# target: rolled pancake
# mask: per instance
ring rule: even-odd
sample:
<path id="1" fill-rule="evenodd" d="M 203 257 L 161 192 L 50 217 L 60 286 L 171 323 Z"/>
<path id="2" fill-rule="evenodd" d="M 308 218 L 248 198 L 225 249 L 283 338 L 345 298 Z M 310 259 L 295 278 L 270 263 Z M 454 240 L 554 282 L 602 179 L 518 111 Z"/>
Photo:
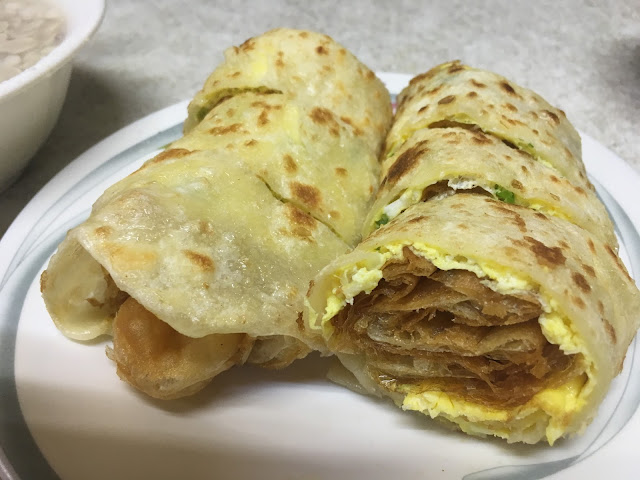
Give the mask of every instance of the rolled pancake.
<path id="1" fill-rule="evenodd" d="M 189 116 L 185 123 L 185 132 L 189 131 L 203 119 L 210 110 L 222 100 L 243 91 L 279 92 L 289 94 L 298 103 L 329 110 L 337 117 L 350 124 L 365 136 L 368 142 L 379 148 L 388 129 L 391 110 L 388 93 L 374 73 L 361 63 L 349 51 L 326 35 L 305 31 L 279 28 L 248 40 L 238 47 L 232 47 L 225 52 L 225 61 L 207 80 L 204 86 L 188 106 Z"/>
<path id="2" fill-rule="evenodd" d="M 613 225 L 603 205 L 592 190 L 576 186 L 543 163 L 537 161 L 528 154 L 505 145 L 500 139 L 477 130 L 450 127 L 446 129 L 435 129 L 425 128 L 417 131 L 383 163 L 381 175 L 381 184 L 374 203 L 365 222 L 363 236 L 368 235 L 381 224 L 395 217 L 412 204 L 457 192 L 472 191 L 536 210 L 544 214 L 563 218 L 587 230 L 617 250 L 617 241 L 614 234 Z"/>
<path id="3" fill-rule="evenodd" d="M 587 178 L 581 158 L 581 145 L 580 138 L 563 111 L 554 107 L 533 91 L 523 88 L 495 73 L 473 68 L 456 61 L 440 65 L 423 74 L 416 76 L 398 97 L 398 108 L 395 121 L 386 140 L 386 156 L 392 154 L 416 131 L 423 128 L 446 128 L 452 126 L 477 126 L 480 130 L 503 140 L 513 147 L 529 154 L 535 159 L 556 170 L 557 176 L 564 177 L 574 185 L 586 189 L 594 189 Z"/>
<path id="4" fill-rule="evenodd" d="M 312 99 L 285 89 L 277 93 L 268 85 L 257 86 L 214 104 L 203 124 L 106 191 L 94 204 L 90 218 L 67 234 L 40 281 L 45 304 L 57 327 L 68 337 L 86 341 L 104 334 L 113 335 L 113 347 L 106 351 L 116 363 L 120 377 L 146 393 L 159 398 L 174 398 L 194 393 L 208 383 L 212 377 L 234 365 L 248 362 L 279 369 L 312 350 L 325 348 L 319 336 L 302 328 L 303 299 L 310 280 L 329 260 L 346 251 L 357 240 L 378 172 L 377 154 L 383 139 L 363 134 L 348 117 L 312 103 Z M 360 102 L 369 97 L 380 122 L 390 125 L 390 98 L 386 95 L 387 108 L 377 109 L 384 86 L 356 60 L 338 64 L 324 76 L 324 92 L 335 89 L 333 96 L 338 99 L 342 77 L 368 79 L 359 88 Z M 282 29 L 268 34 L 270 39 L 289 38 L 291 31 Z M 285 54 L 297 45 L 285 41 L 281 46 Z M 345 112 L 350 101 L 345 92 L 340 109 Z M 337 45 L 323 36 L 322 45 L 338 49 Z M 317 166 L 332 169 L 322 173 Z"/>
<path id="5" fill-rule="evenodd" d="M 626 351 L 640 321 L 640 298 L 636 286 L 612 247 L 596 236 L 567 221 L 481 195 L 459 194 L 414 205 L 369 236 L 354 251 L 333 261 L 318 275 L 308 295 L 308 325 L 321 332 L 328 346 L 368 392 L 392 398 L 402 409 L 418 411 L 453 423 L 468 434 L 501 436 L 511 442 L 535 443 L 544 438 L 551 444 L 561 436 L 582 431 L 594 416 L 614 376 L 620 372 Z"/>

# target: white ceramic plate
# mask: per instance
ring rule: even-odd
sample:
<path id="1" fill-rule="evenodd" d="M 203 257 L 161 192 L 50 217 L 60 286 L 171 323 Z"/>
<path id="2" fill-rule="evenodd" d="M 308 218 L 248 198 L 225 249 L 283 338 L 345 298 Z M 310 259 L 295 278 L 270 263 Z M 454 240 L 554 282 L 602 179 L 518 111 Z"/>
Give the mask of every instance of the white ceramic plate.
<path id="1" fill-rule="evenodd" d="M 0 244 L 0 477 L 10 479 L 178 479 L 187 478 L 264 479 L 345 479 L 432 478 L 478 480 L 488 479 L 593 478 L 637 478 L 640 462 L 637 447 L 640 436 L 640 350 L 635 339 L 627 354 L 624 371 L 614 382 L 597 418 L 582 437 L 558 442 L 555 447 L 510 445 L 500 440 L 482 440 L 446 430 L 421 415 L 402 412 L 387 402 L 361 396 L 325 381 L 324 376 L 329 360 L 312 356 L 283 371 L 272 372 L 249 367 L 234 369 L 219 376 L 205 391 L 193 397 L 170 402 L 155 401 L 137 393 L 116 377 L 114 365 L 104 356 L 105 343 L 79 344 L 60 335 L 49 318 L 39 293 L 39 274 L 67 230 L 87 217 L 91 205 L 106 187 L 134 170 L 169 142 L 179 137 L 187 102 L 154 113 L 102 141 L 69 165 L 38 193 L 14 222 Z M 584 161 L 600 195 L 614 219 L 625 262 L 635 277 L 640 273 L 640 178 L 627 164 L 592 139 L 583 135 Z M 381 74 L 391 92 L 398 92 L 409 81 L 407 75 Z"/>

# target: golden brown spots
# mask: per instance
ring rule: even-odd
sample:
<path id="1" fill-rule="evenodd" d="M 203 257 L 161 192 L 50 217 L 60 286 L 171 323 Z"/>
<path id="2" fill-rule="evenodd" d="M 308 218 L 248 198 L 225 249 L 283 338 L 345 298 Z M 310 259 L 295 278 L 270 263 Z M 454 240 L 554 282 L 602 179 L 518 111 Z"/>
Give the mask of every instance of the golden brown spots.
<path id="1" fill-rule="evenodd" d="M 465 67 L 459 63 L 457 62 L 455 62 L 449 67 L 447 71 L 449 74 L 453 74 L 465 70 Z"/>
<path id="2" fill-rule="evenodd" d="M 303 312 L 299 312 L 297 317 L 296 319 L 296 323 L 300 331 L 304 331 L 305 329 L 305 327 L 303 317 Z"/>
<path id="3" fill-rule="evenodd" d="M 534 215 L 541 220 L 549 221 L 548 217 L 542 213 L 540 212 L 535 212 Z"/>
<path id="4" fill-rule="evenodd" d="M 243 126 L 239 123 L 235 123 L 227 126 L 214 127 L 209 130 L 209 133 L 213 135 L 223 135 L 236 132 Z"/>
<path id="5" fill-rule="evenodd" d="M 335 70 L 329 65 L 323 65 L 322 68 L 323 71 L 329 73 L 331 73 Z"/>
<path id="6" fill-rule="evenodd" d="M 598 300 L 597 306 L 598 308 L 598 312 L 601 314 L 599 315 L 604 315 L 604 306 L 601 300 Z"/>
<path id="7" fill-rule="evenodd" d="M 310 296 L 309 295 L 315 284 L 315 282 L 314 280 L 310 280 L 308 289 L 306 295 L 306 296 Z"/>
<path id="8" fill-rule="evenodd" d="M 367 70 L 366 77 L 369 80 L 373 80 L 375 77 L 375 75 L 373 71 L 369 70 Z"/>
<path id="9" fill-rule="evenodd" d="M 578 186 L 574 186 L 574 190 L 579 194 L 583 196 L 586 196 L 586 192 L 583 188 Z"/>
<path id="10" fill-rule="evenodd" d="M 433 77 L 437 73 L 433 70 L 430 70 L 430 71 L 420 74 L 411 79 L 409 85 L 414 85 L 423 81 L 421 80 L 427 80 Z"/>
<path id="11" fill-rule="evenodd" d="M 529 172 L 528 168 L 522 164 L 521 169 L 524 172 L 522 173 L 528 174 Z"/>
<path id="12" fill-rule="evenodd" d="M 346 177 L 348 173 L 346 169 L 342 167 L 337 167 L 336 169 L 335 167 L 335 172 L 337 175 L 342 177 Z"/>
<path id="13" fill-rule="evenodd" d="M 502 88 L 507 94 L 512 95 L 516 95 L 515 89 L 506 81 L 501 81 L 499 84 L 500 88 Z"/>
<path id="14" fill-rule="evenodd" d="M 560 247 L 561 247 L 568 250 L 570 247 L 568 243 L 565 241 L 563 240 L 559 242 Z"/>
<path id="15" fill-rule="evenodd" d="M 478 96 L 477 92 L 473 91 L 471 91 L 467 93 L 466 96 L 470 98 L 474 98 Z"/>
<path id="16" fill-rule="evenodd" d="M 407 222 L 409 224 L 413 224 L 422 223 L 429 220 L 431 217 L 427 215 L 420 215 L 413 218 Z"/>
<path id="17" fill-rule="evenodd" d="M 486 88 L 486 84 L 485 84 L 481 82 L 476 81 L 475 79 L 471 79 L 470 82 L 473 85 L 477 88 Z"/>
<path id="18" fill-rule="evenodd" d="M 466 224 L 460 223 L 457 226 L 457 228 L 464 230 L 468 230 L 468 226 Z"/>
<path id="19" fill-rule="evenodd" d="M 604 325 L 606 332 L 610 339 L 613 344 L 617 344 L 617 338 L 615 330 L 609 321 L 604 318 L 601 318 L 602 321 Z"/>
<path id="20" fill-rule="evenodd" d="M 339 125 L 336 120 L 332 112 L 325 108 L 320 107 L 316 107 L 310 112 L 310 117 L 315 123 L 320 125 L 324 125 L 328 127 L 331 134 L 335 136 L 339 136 Z"/>
<path id="21" fill-rule="evenodd" d="M 239 71 L 237 71 L 235 72 L 229 76 L 233 77 L 237 77 L 241 75 L 241 72 Z"/>
<path id="22" fill-rule="evenodd" d="M 509 220 L 523 233 L 527 232 L 526 224 L 522 217 L 519 214 L 519 213 L 499 202 L 492 201 L 489 206 L 495 210 L 499 212 L 507 215 Z"/>
<path id="23" fill-rule="evenodd" d="M 547 110 L 543 110 L 542 112 L 544 113 L 546 117 L 550 119 L 551 121 L 557 125 L 560 123 L 560 119 L 559 118 L 554 112 Z"/>
<path id="24" fill-rule="evenodd" d="M 298 208 L 288 202 L 286 205 L 286 215 L 291 226 L 291 230 L 281 230 L 282 235 L 290 235 L 306 241 L 313 242 L 313 231 L 317 221 L 312 217 Z"/>
<path id="25" fill-rule="evenodd" d="M 235 110 L 231 108 L 232 109 L 228 109 L 226 113 L 228 117 L 233 117 L 231 116 L 235 115 Z"/>
<path id="26" fill-rule="evenodd" d="M 472 140 L 474 144 L 480 145 L 484 145 L 491 144 L 492 142 L 486 135 L 480 132 L 474 132 L 472 136 Z"/>
<path id="27" fill-rule="evenodd" d="M 441 84 L 426 92 L 426 95 L 432 96 L 436 94 L 445 87 Z M 421 89 L 424 90 L 425 86 L 423 85 L 422 84 Z"/>
<path id="28" fill-rule="evenodd" d="M 583 264 L 582 265 L 583 270 L 591 277 L 594 278 L 596 276 L 594 268 L 589 265 Z"/>
<path id="29" fill-rule="evenodd" d="M 244 43 L 239 46 L 240 50 L 245 51 L 245 52 L 253 50 L 255 47 L 255 40 L 252 38 L 248 38 Z"/>
<path id="30" fill-rule="evenodd" d="M 199 233 L 206 235 L 213 233 L 213 229 L 212 225 L 209 221 L 201 220 L 200 220 L 198 224 L 198 229 Z"/>
<path id="31" fill-rule="evenodd" d="M 340 119 L 345 123 L 352 127 L 356 136 L 360 136 L 364 133 L 361 129 L 354 125 L 352 119 L 346 116 L 341 116 Z"/>
<path id="32" fill-rule="evenodd" d="M 333 210 L 329 212 L 329 216 L 332 218 L 339 219 L 341 216 L 340 212 L 335 210 Z"/>
<path id="33" fill-rule="evenodd" d="M 591 291 L 591 288 L 585 277 L 581 274 L 577 272 L 572 273 L 572 278 L 574 282 L 583 292 L 587 293 Z"/>
<path id="34" fill-rule="evenodd" d="M 328 55 L 329 53 L 328 48 L 327 50 L 324 46 L 320 45 L 315 49 L 317 54 L 320 55 Z"/>
<path id="35" fill-rule="evenodd" d="M 559 247 L 550 247 L 539 241 L 529 236 L 525 236 L 524 240 L 528 243 L 528 247 L 538 260 L 542 264 L 549 267 L 555 267 L 564 264 L 566 260 L 566 258 Z"/>
<path id="36" fill-rule="evenodd" d="M 287 204 L 286 214 L 289 220 L 292 225 L 308 227 L 314 228 L 316 224 L 316 220 L 311 216 L 291 204 Z"/>
<path id="37" fill-rule="evenodd" d="M 282 68 L 286 65 L 285 64 L 281 57 L 278 57 L 275 62 L 275 66 L 278 68 Z"/>
<path id="38" fill-rule="evenodd" d="M 257 122 L 258 126 L 262 126 L 266 125 L 269 121 L 268 114 L 268 109 L 264 109 L 261 113 L 258 118 Z"/>
<path id="39" fill-rule="evenodd" d="M 183 252 L 188 259 L 202 270 L 211 272 L 215 269 L 213 260 L 209 256 L 190 250 L 183 250 Z"/>
<path id="40" fill-rule="evenodd" d="M 98 237 L 104 238 L 108 236 L 112 233 L 112 228 L 108 226 L 101 226 L 97 228 L 96 228 L 94 232 Z"/>
<path id="41" fill-rule="evenodd" d="M 203 288 L 207 290 L 209 290 L 210 286 L 210 284 L 206 282 L 203 282 L 202 285 Z"/>
<path id="42" fill-rule="evenodd" d="M 525 189 L 524 188 L 522 183 L 515 179 L 511 181 L 511 186 L 516 189 L 521 190 Z"/>
<path id="43" fill-rule="evenodd" d="M 553 193 L 549 193 L 550 197 L 554 200 L 556 201 L 560 201 L 560 197 L 557 195 Z"/>
<path id="44" fill-rule="evenodd" d="M 442 98 L 438 101 L 438 104 L 441 105 L 452 103 L 455 99 L 456 98 L 455 95 L 449 95 Z"/>
<path id="45" fill-rule="evenodd" d="M 307 38 L 309 36 L 308 32 L 304 31 L 302 32 L 300 32 L 299 35 L 301 38 Z"/>
<path id="46" fill-rule="evenodd" d="M 516 106 L 510 103 L 506 103 L 502 106 L 513 112 L 517 112 L 518 110 Z"/>
<path id="47" fill-rule="evenodd" d="M 284 166 L 285 170 L 289 173 L 295 173 L 297 170 L 297 165 L 294 159 L 289 154 L 285 154 L 283 157 Z"/>
<path id="48" fill-rule="evenodd" d="M 579 308 L 581 309 L 585 309 L 586 307 L 586 305 L 581 297 L 576 296 L 572 296 L 571 299 L 574 304 L 575 305 Z"/>
<path id="49" fill-rule="evenodd" d="M 558 177 L 554 175 L 550 175 L 550 180 L 554 183 L 560 183 L 560 181 Z"/>
<path id="50" fill-rule="evenodd" d="M 523 233 L 527 231 L 526 224 L 525 222 L 520 215 L 516 214 L 511 218 L 512 221 L 518 228 Z"/>
<path id="51" fill-rule="evenodd" d="M 418 113 L 423 113 L 425 111 L 429 108 L 429 105 L 426 105 L 422 107 L 418 110 Z"/>
<path id="52" fill-rule="evenodd" d="M 181 158 L 191 153 L 191 151 L 186 149 L 180 148 L 175 149 L 169 149 L 162 152 L 149 161 L 154 164 L 162 162 L 166 160 Z"/>
<path id="53" fill-rule="evenodd" d="M 405 151 L 400 155 L 389 169 L 387 177 L 389 183 L 394 184 L 403 176 L 415 167 L 418 162 L 419 157 L 427 151 L 427 147 L 424 147 L 424 143 L 420 142 Z"/>
<path id="54" fill-rule="evenodd" d="M 253 139 L 252 139 L 245 142 L 244 145 L 250 147 L 250 146 L 254 146 L 258 143 L 257 140 Z"/>
<path id="55" fill-rule="evenodd" d="M 321 194 L 319 190 L 315 187 L 311 185 L 308 185 L 297 182 L 290 183 L 290 186 L 294 197 L 298 199 L 308 206 L 315 207 L 319 205 L 321 201 Z"/>

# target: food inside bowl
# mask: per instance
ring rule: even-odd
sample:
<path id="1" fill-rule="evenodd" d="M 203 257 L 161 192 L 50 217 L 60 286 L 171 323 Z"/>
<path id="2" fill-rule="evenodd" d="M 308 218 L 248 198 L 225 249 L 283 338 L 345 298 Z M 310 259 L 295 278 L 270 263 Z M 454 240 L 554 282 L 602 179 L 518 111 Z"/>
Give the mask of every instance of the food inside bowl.
<path id="1" fill-rule="evenodd" d="M 0 0 L 0 82 L 11 78 L 32 66 L 45 56 L 63 40 L 65 32 L 65 23 L 63 15 L 59 8 L 45 0 Z"/>

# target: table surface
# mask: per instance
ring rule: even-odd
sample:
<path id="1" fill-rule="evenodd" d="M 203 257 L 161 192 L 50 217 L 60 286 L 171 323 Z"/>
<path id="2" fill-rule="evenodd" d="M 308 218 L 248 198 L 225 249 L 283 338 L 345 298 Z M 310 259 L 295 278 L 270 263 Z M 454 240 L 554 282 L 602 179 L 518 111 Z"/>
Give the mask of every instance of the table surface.
<path id="1" fill-rule="evenodd" d="M 59 121 L 50 136 L 17 183 L 0 195 L 0 235 L 4 233 L 23 207 L 56 173 L 92 145 L 139 118 L 178 101 L 192 97 L 221 59 L 224 49 L 277 26 L 315 30 L 331 35 L 375 71 L 418 73 L 450 59 L 460 59 L 469 64 L 497 72 L 542 94 L 549 102 L 562 108 L 575 126 L 601 142 L 640 171 L 639 115 L 640 109 L 640 0 L 584 1 L 408 1 L 354 1 L 330 0 L 317 2 L 281 1 L 254 1 L 214 2 L 207 0 L 157 0 L 153 2 L 108 0 L 106 16 L 96 35 L 76 57 L 68 94 Z"/>

